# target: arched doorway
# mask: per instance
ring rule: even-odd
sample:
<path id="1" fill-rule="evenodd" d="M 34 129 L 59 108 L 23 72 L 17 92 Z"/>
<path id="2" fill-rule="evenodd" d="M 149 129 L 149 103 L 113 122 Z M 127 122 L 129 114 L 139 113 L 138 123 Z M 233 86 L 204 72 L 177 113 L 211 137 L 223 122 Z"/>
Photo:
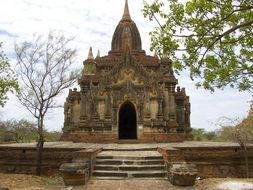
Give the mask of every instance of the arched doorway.
<path id="1" fill-rule="evenodd" d="M 119 111 L 119 139 L 137 139 L 137 130 L 136 113 L 134 105 L 131 102 L 127 101 L 121 107 Z"/>

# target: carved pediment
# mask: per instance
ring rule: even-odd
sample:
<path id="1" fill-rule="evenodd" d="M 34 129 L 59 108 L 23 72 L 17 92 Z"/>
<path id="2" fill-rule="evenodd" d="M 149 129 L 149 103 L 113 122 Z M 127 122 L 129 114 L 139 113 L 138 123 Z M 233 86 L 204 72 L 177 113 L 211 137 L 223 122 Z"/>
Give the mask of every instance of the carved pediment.
<path id="1" fill-rule="evenodd" d="M 118 99 L 120 99 L 124 96 L 133 97 L 137 97 L 141 99 L 144 91 L 150 91 L 150 96 L 155 97 L 163 93 L 151 89 L 161 89 L 162 87 L 158 83 L 155 76 L 155 72 L 151 71 L 152 72 L 147 72 L 146 68 L 139 64 L 135 59 L 130 53 L 131 52 L 126 52 L 122 57 L 121 61 L 114 65 L 110 71 L 105 72 L 101 74 L 101 82 L 99 86 L 98 96 L 103 97 L 105 93 L 108 89 L 114 93 L 119 92 L 119 96 Z"/>
<path id="2" fill-rule="evenodd" d="M 133 56 L 129 53 L 131 52 L 126 52 L 122 58 L 121 62 L 120 62 L 113 67 L 111 71 L 108 72 L 105 76 L 105 81 L 106 85 L 120 85 L 125 84 L 129 80 L 132 84 L 137 85 L 150 84 L 150 75 L 146 70 L 144 67 L 137 63 Z"/>
<path id="3" fill-rule="evenodd" d="M 116 75 L 119 77 L 113 77 L 113 83 L 110 85 L 113 87 L 121 86 L 126 84 L 130 82 L 132 84 L 135 86 L 143 86 L 145 82 L 145 81 L 144 77 L 140 76 L 137 74 L 136 73 L 133 69 L 122 69 L 119 74 L 120 75 Z"/>

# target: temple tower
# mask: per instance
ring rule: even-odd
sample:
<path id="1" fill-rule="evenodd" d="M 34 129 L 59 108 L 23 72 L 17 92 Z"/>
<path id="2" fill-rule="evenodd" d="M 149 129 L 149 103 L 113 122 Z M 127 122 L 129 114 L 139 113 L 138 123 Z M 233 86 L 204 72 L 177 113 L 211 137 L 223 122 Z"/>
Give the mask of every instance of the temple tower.
<path id="1" fill-rule="evenodd" d="M 65 119 L 62 140 L 69 140 L 77 142 L 87 142 L 114 143 L 124 140 L 147 143 L 156 142 L 174 142 L 183 141 L 189 134 L 191 130 L 190 123 L 190 105 L 189 98 L 186 94 L 184 88 L 176 86 L 178 82 L 173 73 L 172 62 L 167 56 L 159 59 L 157 55 L 151 56 L 146 54 L 142 47 L 141 37 L 138 29 L 135 23 L 130 16 L 128 1 L 126 0 L 122 18 L 117 25 L 112 38 L 111 49 L 107 55 L 101 57 L 100 53 L 94 58 L 91 47 L 88 57 L 83 63 L 84 66 L 82 76 L 79 80 L 80 90 L 75 89 L 70 91 L 65 103 Z"/>

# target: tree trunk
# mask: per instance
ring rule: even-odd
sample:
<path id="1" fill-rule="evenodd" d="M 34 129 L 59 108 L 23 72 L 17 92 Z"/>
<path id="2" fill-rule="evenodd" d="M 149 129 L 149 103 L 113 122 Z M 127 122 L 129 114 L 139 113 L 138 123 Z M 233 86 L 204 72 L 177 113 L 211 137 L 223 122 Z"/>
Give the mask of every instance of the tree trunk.
<path id="1" fill-rule="evenodd" d="M 248 157 L 247 147 L 245 145 L 243 150 L 245 159 L 246 175 L 246 178 L 249 178 L 249 170 Z"/>
<path id="2" fill-rule="evenodd" d="M 44 140 L 43 135 L 40 135 L 39 139 L 37 143 L 37 156 L 36 171 L 36 175 L 39 176 L 41 175 L 41 170 L 42 160 L 43 150 Z"/>
<path id="3" fill-rule="evenodd" d="M 36 175 L 39 176 L 41 175 L 41 168 L 42 164 L 43 150 L 44 141 L 43 130 L 43 118 L 41 118 L 38 122 L 38 128 L 39 138 L 37 144 L 37 156 L 36 171 Z"/>

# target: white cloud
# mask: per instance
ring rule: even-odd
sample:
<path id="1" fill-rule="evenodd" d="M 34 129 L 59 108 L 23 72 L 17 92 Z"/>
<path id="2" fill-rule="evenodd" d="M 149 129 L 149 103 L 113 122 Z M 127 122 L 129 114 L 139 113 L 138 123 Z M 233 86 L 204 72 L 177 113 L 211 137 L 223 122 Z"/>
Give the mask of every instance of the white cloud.
<path id="1" fill-rule="evenodd" d="M 76 36 L 75 40 L 73 44 L 78 50 L 78 56 L 76 64 L 81 70 L 83 60 L 87 58 L 88 50 L 92 45 L 95 56 L 98 49 L 100 49 L 102 55 L 107 54 L 110 49 L 112 36 L 116 26 L 123 14 L 124 0 L 48 0 L 0 0 L 0 32 L 0 41 L 4 42 L 5 51 L 9 56 L 13 54 L 13 47 L 15 42 L 31 39 L 34 33 L 46 35 L 51 30 L 63 31 L 66 36 Z M 186 88 L 186 92 L 190 97 L 192 109 L 192 115 L 191 119 L 193 127 L 204 128 L 210 130 L 214 128 L 210 123 L 216 121 L 221 116 L 226 116 L 233 117 L 237 116 L 242 117 L 246 116 L 249 106 L 248 101 L 252 98 L 250 93 L 241 93 L 231 89 L 226 89 L 223 91 L 217 91 L 213 94 L 202 89 L 195 90 L 194 83 L 184 76 L 179 76 L 179 85 Z M 156 24 L 144 19 L 141 11 L 142 7 L 142 0 L 129 0 L 129 5 L 131 17 L 136 23 L 139 29 L 142 38 L 143 48 L 148 54 L 152 54 L 149 50 L 150 39 L 148 33 Z M 11 99 L 1 111 L 3 119 L 15 117 L 16 118 L 29 117 L 29 115 L 18 103 L 12 95 Z M 46 123 L 47 128 L 60 130 L 63 124 L 63 109 L 59 109 L 51 113 Z M 67 91 L 60 99 L 63 104 L 67 95 Z M 152 0 L 147 1 L 152 3 Z"/>

